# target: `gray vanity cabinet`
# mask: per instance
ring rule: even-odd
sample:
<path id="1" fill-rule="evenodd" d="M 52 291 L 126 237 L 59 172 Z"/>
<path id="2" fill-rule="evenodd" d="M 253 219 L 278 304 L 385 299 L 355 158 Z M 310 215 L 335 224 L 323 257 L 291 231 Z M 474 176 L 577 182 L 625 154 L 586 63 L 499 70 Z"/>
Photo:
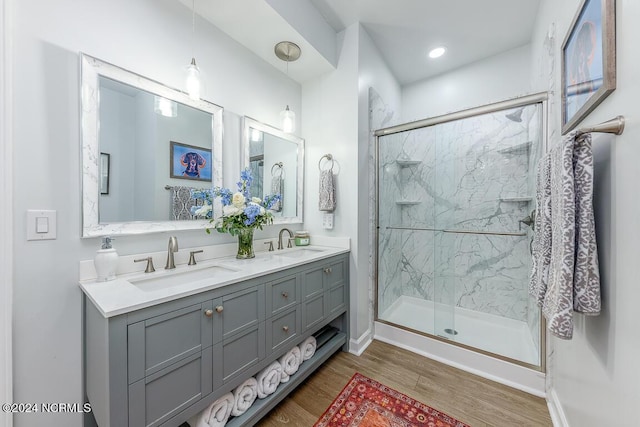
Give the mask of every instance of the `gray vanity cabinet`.
<path id="1" fill-rule="evenodd" d="M 278 388 L 278 392 L 266 399 L 259 400 L 245 416 L 234 419 L 230 426 L 252 425 L 334 352 L 348 343 L 347 287 L 348 281 L 348 255 L 344 254 L 259 277 L 108 318 L 104 318 L 88 298 L 84 298 L 85 376 L 87 398 L 92 405 L 94 421 L 101 427 L 177 426 L 249 377 L 254 375 L 311 334 L 320 333 L 333 336 L 322 340 L 327 343 L 315 359 L 306 362 L 297 377 Z M 322 332 L 327 325 L 333 326 L 334 333 Z"/>

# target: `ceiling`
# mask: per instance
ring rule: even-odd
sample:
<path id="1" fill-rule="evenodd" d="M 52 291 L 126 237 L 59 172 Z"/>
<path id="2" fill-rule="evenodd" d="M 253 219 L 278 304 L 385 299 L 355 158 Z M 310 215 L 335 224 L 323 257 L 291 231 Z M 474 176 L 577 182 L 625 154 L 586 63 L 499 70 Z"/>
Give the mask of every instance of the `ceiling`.
<path id="1" fill-rule="evenodd" d="M 285 64 L 274 55 L 273 47 L 278 41 L 289 40 L 299 44 L 302 49 L 301 59 L 289 65 L 288 75 L 299 83 L 332 70 L 334 61 L 319 52 L 314 46 L 314 42 L 304 30 L 308 27 L 313 14 L 330 30 L 338 32 L 359 21 L 373 40 L 398 82 L 404 85 L 428 78 L 526 44 L 530 42 L 540 0 L 269 0 L 200 0 L 196 3 L 197 13 L 275 67 L 285 72 Z M 447 47 L 447 54 L 435 60 L 427 58 L 428 50 L 441 45 Z M 191 0 L 177 0 L 190 8 Z M 300 22 L 293 22 L 297 15 L 305 15 Z M 304 4 L 314 13 L 300 9 Z"/>

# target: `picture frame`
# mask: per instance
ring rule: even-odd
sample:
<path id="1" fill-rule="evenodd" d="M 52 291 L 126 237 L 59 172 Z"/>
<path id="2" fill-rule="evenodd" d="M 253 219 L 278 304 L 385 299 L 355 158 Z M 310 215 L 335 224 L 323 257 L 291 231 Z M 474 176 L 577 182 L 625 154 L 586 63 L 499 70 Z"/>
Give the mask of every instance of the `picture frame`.
<path id="1" fill-rule="evenodd" d="M 195 146 L 174 141 L 170 141 L 170 178 L 212 182 L 212 150 L 202 147 Z"/>
<path id="2" fill-rule="evenodd" d="M 583 0 L 570 26 L 562 46 L 561 54 L 562 58 L 562 134 L 569 132 L 600 104 L 616 87 L 616 53 L 615 0 Z"/>
<path id="3" fill-rule="evenodd" d="M 109 193 L 110 164 L 110 154 L 108 153 L 100 152 L 99 179 L 99 186 L 101 195 L 108 195 Z"/>

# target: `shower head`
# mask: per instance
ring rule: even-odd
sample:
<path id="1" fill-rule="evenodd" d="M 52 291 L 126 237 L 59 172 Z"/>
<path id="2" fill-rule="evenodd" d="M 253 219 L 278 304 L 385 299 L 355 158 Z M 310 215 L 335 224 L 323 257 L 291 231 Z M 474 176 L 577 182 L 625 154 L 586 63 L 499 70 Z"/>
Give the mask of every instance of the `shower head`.
<path id="1" fill-rule="evenodd" d="M 521 118 L 524 107 L 522 107 L 510 113 L 505 115 L 505 117 L 512 121 L 517 122 L 521 122 L 523 118 Z"/>

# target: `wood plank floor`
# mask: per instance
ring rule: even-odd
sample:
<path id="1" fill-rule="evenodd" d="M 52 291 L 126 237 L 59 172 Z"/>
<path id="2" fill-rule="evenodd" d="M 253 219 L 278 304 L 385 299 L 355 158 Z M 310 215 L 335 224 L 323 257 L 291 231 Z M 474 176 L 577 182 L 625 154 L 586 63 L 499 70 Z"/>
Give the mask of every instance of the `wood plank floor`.
<path id="1" fill-rule="evenodd" d="M 440 363 L 380 341 L 374 341 L 360 357 L 342 351 L 333 356 L 265 417 L 257 426 L 262 427 L 290 426 L 311 427 L 324 412 L 347 383 L 354 373 L 358 372 L 380 382 L 474 427 L 494 426 L 498 427 L 543 426 L 552 426 L 545 400 L 503 385 Z"/>

